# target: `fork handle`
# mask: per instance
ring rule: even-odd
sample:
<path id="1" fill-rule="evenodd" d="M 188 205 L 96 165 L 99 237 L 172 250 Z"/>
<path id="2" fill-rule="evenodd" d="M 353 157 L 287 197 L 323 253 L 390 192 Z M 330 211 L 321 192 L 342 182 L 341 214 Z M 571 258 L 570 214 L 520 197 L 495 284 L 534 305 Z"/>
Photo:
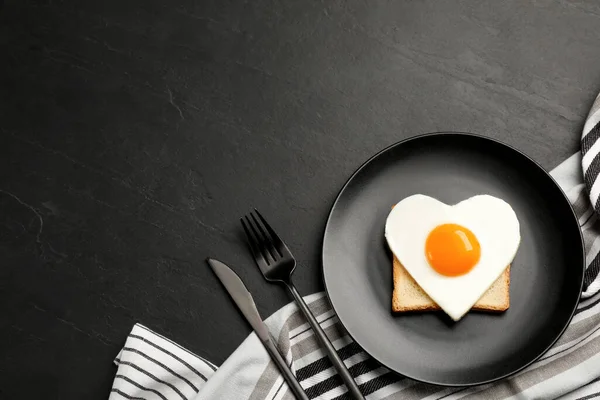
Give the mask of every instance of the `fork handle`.
<path id="1" fill-rule="evenodd" d="M 290 280 L 286 285 L 290 291 L 295 301 L 308 321 L 313 331 L 319 342 L 324 349 L 347 388 L 352 397 L 357 400 L 365 400 L 352 376 L 333 346 L 327 337 L 325 333 L 303 299 Z"/>

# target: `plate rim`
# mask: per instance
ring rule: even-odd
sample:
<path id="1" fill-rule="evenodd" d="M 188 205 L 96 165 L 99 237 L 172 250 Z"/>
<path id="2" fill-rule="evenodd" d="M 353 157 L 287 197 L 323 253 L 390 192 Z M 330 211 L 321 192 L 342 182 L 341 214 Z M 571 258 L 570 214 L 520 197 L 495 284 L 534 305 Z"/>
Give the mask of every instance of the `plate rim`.
<path id="1" fill-rule="evenodd" d="M 329 210 L 322 237 L 321 246 L 321 278 L 323 282 L 325 295 L 340 323 L 350 338 L 359 345 L 362 350 L 378 363 L 394 373 L 418 382 L 445 387 L 470 387 L 492 383 L 508 378 L 523 370 L 532 364 L 551 349 L 562 336 L 571 323 L 580 302 L 584 283 L 586 263 L 585 243 L 580 225 L 572 205 L 564 191 L 548 171 L 532 158 L 520 150 L 497 139 L 479 134 L 467 132 L 453 131 L 438 131 L 414 135 L 391 144 L 380 150 L 365 161 L 349 176 L 337 194 Z M 545 174 L 559 191 L 569 207 L 572 218 L 576 225 L 579 234 L 581 254 L 581 276 L 578 295 L 567 320 L 557 336 L 537 355 L 520 367 L 512 371 L 491 379 L 470 383 L 442 383 L 415 377 L 401 373 L 386 365 L 366 350 L 347 329 L 330 296 L 325 277 L 325 243 L 333 213 L 341 197 L 350 183 L 363 169 L 380 156 L 397 147 L 404 145 L 409 142 L 434 136 L 454 136 L 469 137 L 493 142 L 510 150 L 525 158 Z"/>

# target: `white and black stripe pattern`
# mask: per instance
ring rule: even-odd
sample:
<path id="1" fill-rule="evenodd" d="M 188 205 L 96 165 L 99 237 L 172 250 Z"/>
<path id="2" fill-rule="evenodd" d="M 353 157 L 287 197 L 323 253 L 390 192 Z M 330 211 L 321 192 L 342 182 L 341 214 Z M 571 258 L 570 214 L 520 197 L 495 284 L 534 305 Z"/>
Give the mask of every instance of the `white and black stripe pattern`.
<path id="1" fill-rule="evenodd" d="M 214 365 L 166 338 L 139 324 L 135 324 L 129 336 L 124 347 L 114 361 L 118 368 L 109 399 L 114 400 L 120 399 L 169 400 L 186 400 L 193 399 L 203 385 L 216 370 Z"/>
<path id="2" fill-rule="evenodd" d="M 594 217 L 600 216 L 600 94 L 596 99 L 590 111 L 584 126 L 581 144 L 581 148 L 582 160 L 581 161 L 585 187 L 585 190 L 589 197 L 590 203 L 590 207 L 596 212 Z M 584 297 L 589 296 L 600 288 L 600 248 L 600 243 L 597 243 L 592 250 L 592 255 L 588 259 L 588 267 L 586 271 L 584 286 Z"/>
<path id="3" fill-rule="evenodd" d="M 584 126 L 581 143 L 582 163 L 582 167 L 586 188 L 589 194 L 591 202 L 596 211 L 600 212 L 600 205 L 599 201 L 600 195 L 600 179 L 598 179 L 600 172 L 600 96 L 598 96 L 589 114 Z"/>

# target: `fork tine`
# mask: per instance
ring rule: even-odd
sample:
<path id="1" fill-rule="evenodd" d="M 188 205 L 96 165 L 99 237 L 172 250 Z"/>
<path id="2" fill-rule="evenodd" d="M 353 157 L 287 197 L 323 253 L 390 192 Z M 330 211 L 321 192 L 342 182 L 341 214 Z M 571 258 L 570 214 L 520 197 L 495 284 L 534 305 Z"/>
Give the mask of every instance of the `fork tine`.
<path id="1" fill-rule="evenodd" d="M 245 232 L 249 246 L 256 262 L 261 270 L 268 268 L 268 263 L 261 251 L 258 245 L 257 240 L 252 235 L 244 219 L 245 218 L 240 218 L 241 223 Z"/>
<path id="2" fill-rule="evenodd" d="M 273 241 L 278 252 L 282 257 L 286 256 L 291 257 L 292 255 L 288 247 L 280 238 L 267 222 L 257 209 L 255 207 L 254 211 L 258 216 L 269 233 Z"/>
<path id="3" fill-rule="evenodd" d="M 245 216 L 246 222 L 250 229 L 253 234 L 257 246 L 261 252 L 265 259 L 267 265 L 275 261 L 275 253 L 268 248 L 272 246 L 269 239 L 265 237 L 264 233 L 261 226 L 257 222 L 254 216 L 250 213 L 250 214 Z"/>
<path id="4" fill-rule="evenodd" d="M 263 239 L 263 243 L 269 253 L 272 257 L 274 261 L 281 256 L 281 255 L 276 248 L 271 237 L 265 231 L 262 226 L 258 221 L 254 214 L 251 211 L 250 215 L 256 226 L 260 232 Z"/>

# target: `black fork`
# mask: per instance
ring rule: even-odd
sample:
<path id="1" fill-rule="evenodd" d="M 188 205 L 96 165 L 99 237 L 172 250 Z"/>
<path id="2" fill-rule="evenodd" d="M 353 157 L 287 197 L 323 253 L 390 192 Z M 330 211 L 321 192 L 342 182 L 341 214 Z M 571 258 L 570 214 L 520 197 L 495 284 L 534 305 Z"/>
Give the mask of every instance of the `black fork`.
<path id="1" fill-rule="evenodd" d="M 299 293 L 293 285 L 291 277 L 296 265 L 296 261 L 289 249 L 258 211 L 257 209 L 240 219 L 256 263 L 267 281 L 284 284 L 288 288 L 297 304 L 307 319 L 316 336 L 354 399 L 365 400 L 347 368 Z"/>

